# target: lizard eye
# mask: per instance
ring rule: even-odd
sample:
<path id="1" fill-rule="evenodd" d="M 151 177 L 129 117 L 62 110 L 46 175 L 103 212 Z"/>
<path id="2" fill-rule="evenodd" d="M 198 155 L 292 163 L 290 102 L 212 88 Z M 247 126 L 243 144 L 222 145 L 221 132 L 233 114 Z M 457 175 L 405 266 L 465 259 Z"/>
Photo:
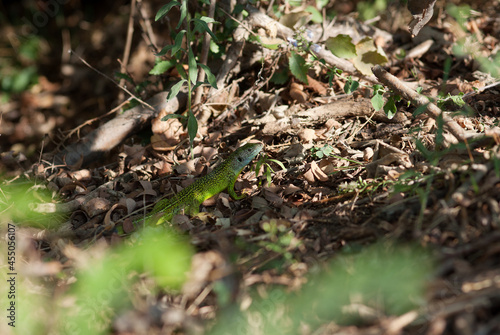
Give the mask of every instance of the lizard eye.
<path id="1" fill-rule="evenodd" d="M 240 157 L 239 157 L 236 159 L 240 162 L 242 162 L 242 158 Z"/>

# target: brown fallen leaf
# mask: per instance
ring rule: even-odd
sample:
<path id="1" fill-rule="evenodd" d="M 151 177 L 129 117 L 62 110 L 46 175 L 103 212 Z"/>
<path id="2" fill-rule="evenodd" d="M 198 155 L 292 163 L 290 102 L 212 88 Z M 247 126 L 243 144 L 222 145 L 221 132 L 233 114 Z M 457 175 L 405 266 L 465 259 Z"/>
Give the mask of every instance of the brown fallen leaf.
<path id="1" fill-rule="evenodd" d="M 317 164 L 317 163 L 313 161 L 307 165 L 308 170 L 304 173 L 304 177 L 309 183 L 313 183 L 317 180 L 318 180 L 323 182 L 328 181 L 328 177 L 321 169 Z"/>
<path id="2" fill-rule="evenodd" d="M 322 83 L 307 75 L 308 83 L 307 88 L 309 88 L 320 95 L 324 96 L 327 94 L 327 90 L 323 83 Z"/>
<path id="3" fill-rule="evenodd" d="M 303 85 L 293 82 L 290 86 L 289 93 L 290 97 L 298 103 L 303 103 L 307 101 L 308 96 L 304 91 L 303 93 L 304 88 Z"/>

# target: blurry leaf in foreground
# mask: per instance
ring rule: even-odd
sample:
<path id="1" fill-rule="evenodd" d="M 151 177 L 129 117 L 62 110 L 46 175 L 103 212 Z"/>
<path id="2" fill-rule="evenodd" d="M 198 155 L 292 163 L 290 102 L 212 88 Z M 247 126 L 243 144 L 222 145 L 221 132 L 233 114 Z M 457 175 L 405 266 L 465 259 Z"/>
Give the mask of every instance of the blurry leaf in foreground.
<path id="1" fill-rule="evenodd" d="M 426 285 L 431 276 L 433 266 L 433 262 L 428 252 L 419 247 L 405 246 L 396 246 L 389 244 L 378 244 L 366 248 L 358 254 L 346 255 L 336 258 L 332 263 L 329 270 L 309 278 L 308 282 L 298 293 L 288 294 L 285 289 L 267 286 L 265 290 L 266 298 L 253 297 L 252 304 L 244 313 L 234 308 L 225 310 L 210 333 L 215 334 L 229 333 L 234 334 L 251 334 L 259 332 L 265 334 L 299 334 L 302 325 L 309 325 L 312 331 L 322 324 L 333 321 L 339 324 L 359 324 L 363 322 L 362 310 L 373 310 L 378 315 L 401 315 L 423 304 Z"/>
<path id="2" fill-rule="evenodd" d="M 19 225 L 39 226 L 42 228 L 46 228 L 57 225 L 62 221 L 62 215 L 55 213 L 48 213 L 48 211 L 44 213 L 32 210 L 32 208 L 37 208 L 41 204 L 53 205 L 52 202 L 51 192 L 43 185 L 36 185 L 26 180 L 25 182 L 13 183 L 1 186 L 0 207 L 0 214 L 1 212 L 0 222 L 10 222 Z"/>
<path id="3" fill-rule="evenodd" d="M 49 327 L 47 322 L 51 315 L 51 301 L 48 301 L 46 291 L 40 289 L 44 280 L 39 280 L 32 277 L 21 275 L 17 270 L 18 263 L 14 263 L 16 275 L 13 276 L 7 265 L 7 257 L 2 257 L 0 261 L 0 279 L 2 283 L 0 286 L 0 303 L 4 311 L 4 319 L 0 328 L 0 334 L 49 334 Z M 3 240 L 0 244 L 0 248 L 7 251 L 7 244 Z M 13 284 L 16 289 L 11 289 Z M 44 308 L 39 307 L 44 305 Z"/>
<path id="4" fill-rule="evenodd" d="M 104 258 L 95 261 L 77 276 L 77 281 L 70 293 L 75 299 L 75 304 L 66 309 L 66 315 L 61 318 L 60 333 L 83 334 L 94 334 L 109 333 L 107 329 L 111 323 L 112 317 L 119 311 L 129 306 L 130 302 L 128 297 L 130 289 L 138 275 L 145 273 L 152 277 L 161 288 L 172 290 L 180 289 L 185 280 L 190 269 L 193 250 L 186 240 L 173 230 L 168 231 L 164 227 L 144 228 L 130 239 L 136 238 L 132 245 L 123 245 L 108 254 Z"/>

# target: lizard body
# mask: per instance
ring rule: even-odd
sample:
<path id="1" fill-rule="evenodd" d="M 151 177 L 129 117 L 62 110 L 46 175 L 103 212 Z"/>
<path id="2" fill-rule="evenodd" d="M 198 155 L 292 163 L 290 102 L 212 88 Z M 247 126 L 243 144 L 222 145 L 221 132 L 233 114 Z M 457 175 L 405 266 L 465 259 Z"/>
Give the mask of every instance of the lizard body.
<path id="1" fill-rule="evenodd" d="M 227 189 L 229 194 L 235 199 L 243 199 L 243 195 L 238 196 L 235 192 L 234 185 L 238 176 L 243 169 L 261 150 L 263 146 L 261 143 L 248 143 L 234 151 L 229 157 L 210 173 L 195 182 L 182 190 L 178 194 L 171 198 L 167 199 L 163 199 L 156 203 L 152 211 L 144 218 L 140 218 L 134 222 L 139 224 L 144 219 L 149 221 L 158 217 L 161 213 L 161 217 L 157 224 L 171 220 L 174 215 L 184 210 L 185 213 L 192 215 L 199 213 L 199 207 L 203 201 Z"/>

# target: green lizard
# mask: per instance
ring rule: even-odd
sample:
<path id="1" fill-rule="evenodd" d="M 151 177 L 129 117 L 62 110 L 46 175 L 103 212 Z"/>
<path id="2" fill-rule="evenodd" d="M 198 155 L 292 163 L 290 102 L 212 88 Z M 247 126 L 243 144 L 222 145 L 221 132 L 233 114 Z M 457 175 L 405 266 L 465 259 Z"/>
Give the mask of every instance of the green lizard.
<path id="1" fill-rule="evenodd" d="M 174 215 L 184 210 L 185 213 L 192 215 L 199 213 L 199 207 L 203 201 L 227 189 L 230 195 L 235 199 L 242 199 L 244 195 L 238 196 L 235 192 L 234 185 L 238 176 L 245 166 L 260 152 L 263 147 L 262 143 L 248 143 L 234 151 L 229 157 L 210 173 L 195 182 L 182 190 L 176 195 L 169 199 L 163 199 L 156 203 L 152 211 L 145 217 L 135 220 L 135 224 L 143 222 L 143 220 L 150 221 L 157 218 L 161 213 L 161 218 L 156 222 L 159 224 L 166 221 L 170 221 Z"/>

